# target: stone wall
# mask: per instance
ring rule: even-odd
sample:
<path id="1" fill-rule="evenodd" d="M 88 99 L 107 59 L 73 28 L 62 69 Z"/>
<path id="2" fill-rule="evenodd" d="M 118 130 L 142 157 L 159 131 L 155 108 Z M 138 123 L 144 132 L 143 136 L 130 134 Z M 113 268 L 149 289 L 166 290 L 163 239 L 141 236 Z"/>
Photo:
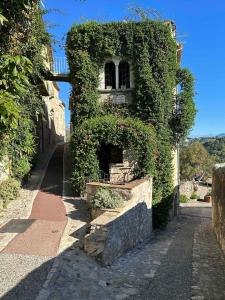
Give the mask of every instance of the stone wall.
<path id="1" fill-rule="evenodd" d="M 212 217 L 213 227 L 218 240 L 224 252 L 225 252 L 225 164 L 220 164 L 216 165 L 213 172 L 212 191 L 212 196 L 213 210 Z"/>
<path id="2" fill-rule="evenodd" d="M 115 259 L 119 257 L 139 243 L 150 236 L 152 232 L 152 179 L 145 179 L 141 180 L 136 180 L 124 185 L 107 185 L 99 183 L 91 183 L 87 184 L 87 202 L 94 195 L 98 187 L 106 186 L 115 190 L 121 194 L 124 200 L 124 205 L 122 208 L 114 210 L 106 210 L 98 217 L 90 223 L 90 233 L 85 236 L 84 247 L 85 250 L 89 255 L 94 257 L 104 265 L 110 265 Z"/>
<path id="3" fill-rule="evenodd" d="M 184 195 L 188 197 L 189 198 L 190 198 L 194 191 L 194 186 L 192 181 L 184 181 L 180 183 L 180 195 Z"/>

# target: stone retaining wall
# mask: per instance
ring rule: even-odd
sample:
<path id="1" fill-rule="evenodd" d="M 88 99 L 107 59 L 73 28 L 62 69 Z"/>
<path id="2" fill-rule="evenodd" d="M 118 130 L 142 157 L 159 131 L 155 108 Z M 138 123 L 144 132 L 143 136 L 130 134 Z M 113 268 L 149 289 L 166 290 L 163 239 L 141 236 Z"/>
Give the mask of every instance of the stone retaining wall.
<path id="1" fill-rule="evenodd" d="M 136 180 L 124 185 L 107 185 L 110 188 L 114 189 L 122 195 L 125 201 L 123 207 L 117 211 L 105 211 L 90 223 L 90 233 L 85 236 L 84 249 L 89 255 L 94 257 L 104 265 L 109 265 L 117 258 L 133 247 L 137 244 L 150 236 L 152 232 L 152 179 L 144 179 L 142 180 Z M 100 183 L 89 183 L 87 186 L 87 197 L 88 201 L 95 192 L 98 187 L 106 185 Z"/>
<path id="2" fill-rule="evenodd" d="M 213 173 L 212 192 L 213 213 L 212 216 L 213 227 L 218 240 L 224 252 L 225 252 L 225 164 L 217 164 L 214 169 Z"/>
<path id="3" fill-rule="evenodd" d="M 180 195 L 184 195 L 188 197 L 189 198 L 190 198 L 194 191 L 194 186 L 192 181 L 184 181 L 180 183 Z"/>

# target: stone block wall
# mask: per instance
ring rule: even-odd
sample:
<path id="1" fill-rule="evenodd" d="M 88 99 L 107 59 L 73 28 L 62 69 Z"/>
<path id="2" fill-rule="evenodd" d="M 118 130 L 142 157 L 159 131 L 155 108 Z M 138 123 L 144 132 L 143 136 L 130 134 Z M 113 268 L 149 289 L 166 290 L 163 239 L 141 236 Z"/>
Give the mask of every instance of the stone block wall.
<path id="1" fill-rule="evenodd" d="M 213 226 L 217 239 L 221 246 L 223 251 L 225 252 L 225 164 L 217 164 L 214 169 L 213 173 L 212 190 L 212 201 L 213 207 L 212 218 Z"/>
<path id="2" fill-rule="evenodd" d="M 122 195 L 124 199 L 124 206 L 117 211 L 105 211 L 90 223 L 90 233 L 85 236 L 84 247 L 85 250 L 89 255 L 94 257 L 104 265 L 109 265 L 117 258 L 121 256 L 140 242 L 151 236 L 152 230 L 152 179 L 145 179 L 141 180 L 136 180 L 124 185 L 107 185 L 109 187 L 114 189 Z M 87 200 L 89 200 L 95 192 L 98 187 L 106 185 L 99 183 L 89 183 L 87 186 Z"/>
<path id="3" fill-rule="evenodd" d="M 194 191 L 194 186 L 192 181 L 184 181 L 180 183 L 180 195 L 184 195 L 188 197 L 189 198 L 190 198 Z"/>

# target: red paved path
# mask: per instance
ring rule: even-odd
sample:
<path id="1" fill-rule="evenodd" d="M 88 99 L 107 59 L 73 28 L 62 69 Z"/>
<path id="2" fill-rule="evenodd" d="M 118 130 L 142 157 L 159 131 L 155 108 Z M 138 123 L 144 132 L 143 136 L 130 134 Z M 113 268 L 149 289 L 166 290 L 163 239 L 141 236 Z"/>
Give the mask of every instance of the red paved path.
<path id="1" fill-rule="evenodd" d="M 63 152 L 64 146 L 58 146 L 50 161 L 44 178 L 40 189 L 34 201 L 32 211 L 29 219 L 35 220 L 24 232 L 17 235 L 2 252 L 5 253 L 15 253 L 31 255 L 56 256 L 60 241 L 60 240 L 67 222 L 66 211 L 62 200 L 63 180 Z"/>

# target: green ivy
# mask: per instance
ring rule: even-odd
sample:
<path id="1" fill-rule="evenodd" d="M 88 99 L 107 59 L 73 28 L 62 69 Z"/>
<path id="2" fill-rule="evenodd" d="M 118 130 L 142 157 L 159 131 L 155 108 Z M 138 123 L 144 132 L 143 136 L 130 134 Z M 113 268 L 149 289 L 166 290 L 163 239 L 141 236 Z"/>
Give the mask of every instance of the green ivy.
<path id="1" fill-rule="evenodd" d="M 130 118 L 121 118 L 111 115 L 107 115 L 105 116 L 98 116 L 85 120 L 74 132 L 71 139 L 71 149 L 74 166 L 72 180 L 75 191 L 79 193 L 84 191 L 86 182 L 100 179 L 99 178 L 99 165 L 97 153 L 102 143 L 113 144 L 111 145 L 122 146 L 126 149 L 132 149 L 133 156 L 137 162 L 134 172 L 135 177 L 139 178 L 149 175 L 154 175 L 155 169 L 156 145 L 156 140 L 154 128 L 145 125 L 142 121 Z"/>
<path id="2" fill-rule="evenodd" d="M 44 47 L 50 45 L 50 35 L 46 32 L 42 17 L 43 12 L 40 8 L 40 1 L 32 0 L 2 0 L 0 4 L 0 137 L 5 142 L 1 144 L 0 155 L 0 159 L 7 154 L 9 158 L 11 175 L 21 181 L 29 172 L 36 153 L 38 138 L 36 132 L 37 114 L 43 113 L 43 101 L 37 85 L 41 84 L 44 68 L 45 70 L 43 54 Z"/>
<path id="3" fill-rule="evenodd" d="M 177 95 L 176 99 L 177 111 L 173 115 L 171 121 L 171 125 L 174 129 L 174 133 L 176 134 L 176 137 L 179 141 L 183 139 L 188 135 L 189 131 L 192 126 L 194 122 L 196 112 L 195 103 L 193 102 L 194 92 L 193 85 L 194 87 L 194 80 L 193 76 L 188 69 L 177 69 L 177 83 L 181 89 Z"/>
<path id="4" fill-rule="evenodd" d="M 157 134 L 157 148 L 158 154 L 155 158 L 156 168 L 153 184 L 153 200 L 154 224 L 157 228 L 161 224 L 165 224 L 168 218 L 174 192 L 172 181 L 172 151 L 179 141 L 186 136 L 193 123 L 196 111 L 193 99 L 193 79 L 189 71 L 180 69 L 177 63 L 177 44 L 171 34 L 171 29 L 169 25 L 159 21 L 152 21 L 146 19 L 142 22 L 116 22 L 101 24 L 94 22 L 78 25 L 74 25 L 68 33 L 66 50 L 69 64 L 72 84 L 71 102 L 72 114 L 72 122 L 74 126 L 74 137 L 79 139 L 80 130 L 84 130 L 83 120 L 110 113 L 120 119 L 128 116 L 139 119 L 150 127 L 154 126 Z M 100 70 L 106 58 L 114 56 L 124 58 L 131 62 L 134 73 L 135 87 L 133 93 L 133 104 L 129 106 L 111 106 L 98 101 L 100 96 L 98 90 Z M 86 175 L 93 174 L 97 177 L 98 165 L 95 149 L 80 157 L 74 159 L 75 167 L 74 185 L 77 190 L 84 182 L 81 170 L 87 168 Z M 176 98 L 174 92 L 177 83 L 181 85 L 181 91 Z M 72 141 L 72 150 L 79 146 L 75 138 Z M 115 131 L 111 129 L 115 136 L 119 138 Z M 180 109 L 175 109 L 176 105 Z"/>

